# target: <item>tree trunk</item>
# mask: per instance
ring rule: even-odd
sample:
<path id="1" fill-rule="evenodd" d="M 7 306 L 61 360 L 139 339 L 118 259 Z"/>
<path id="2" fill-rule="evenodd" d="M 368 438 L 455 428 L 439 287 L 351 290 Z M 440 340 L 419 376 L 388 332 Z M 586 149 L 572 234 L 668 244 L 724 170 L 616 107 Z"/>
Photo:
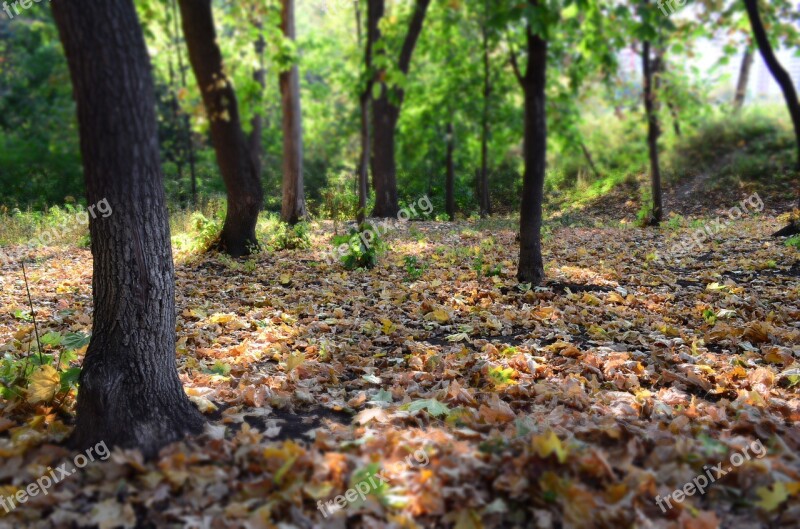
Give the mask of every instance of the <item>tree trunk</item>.
<path id="1" fill-rule="evenodd" d="M 547 42 L 539 36 L 533 33 L 529 25 L 527 31 L 528 62 L 527 71 L 523 77 L 515 66 L 524 94 L 524 160 L 525 164 L 520 219 L 520 253 L 517 277 L 520 282 L 538 285 L 545 279 L 544 266 L 541 246 L 542 210 L 546 164 L 546 141 L 547 137 L 545 88 L 546 84 Z M 533 6 L 537 5 L 537 0 L 529 0 L 529 4 Z"/>
<path id="2" fill-rule="evenodd" d="M 734 113 L 738 113 L 743 106 L 746 98 L 748 85 L 754 57 L 753 53 L 748 47 L 745 51 L 740 68 L 736 91 L 733 106 Z"/>
<path id="3" fill-rule="evenodd" d="M 650 159 L 651 177 L 652 210 L 648 225 L 659 225 L 663 218 L 663 210 L 660 167 L 658 148 L 658 139 L 661 133 L 657 112 L 655 94 L 653 90 L 653 70 L 650 54 L 650 41 L 644 41 L 642 55 L 644 78 L 644 101 L 648 125 L 648 134 L 647 139 Z"/>
<path id="4" fill-rule="evenodd" d="M 210 132 L 218 163 L 227 192 L 227 214 L 217 248 L 235 257 L 251 254 L 258 246 L 255 229 L 263 198 L 263 191 L 246 138 L 241 126 L 236 95 L 231 82 L 226 75 L 214 25 L 211 0 L 179 0 L 183 30 L 189 53 L 190 61 L 199 85 L 210 124 Z"/>
<path id="5" fill-rule="evenodd" d="M 372 85 L 372 49 L 375 37 L 370 29 L 368 24 L 365 47 L 365 72 L 367 83 L 359 97 L 360 111 L 360 118 L 361 152 L 359 162 L 357 182 L 358 186 L 358 200 L 357 223 L 360 230 L 366 220 L 367 196 L 369 191 L 368 184 L 371 147 L 370 128 L 370 104 Z M 360 4 L 359 0 L 354 0 L 355 8 L 357 32 L 359 48 L 361 45 L 362 24 Z"/>
<path id="6" fill-rule="evenodd" d="M 481 146 L 481 166 L 478 185 L 479 207 L 481 219 L 491 215 L 491 207 L 488 180 L 488 150 L 489 124 L 489 110 L 491 91 L 491 87 L 489 51 L 487 20 L 482 23 L 483 57 L 483 108 L 482 123 Z M 488 0 L 484 5 L 485 9 L 485 13 L 488 17 L 489 7 Z"/>
<path id="7" fill-rule="evenodd" d="M 800 103 L 793 81 L 790 76 L 780 63 L 775 55 L 764 28 L 758 9 L 757 0 L 744 0 L 754 35 L 761 54 L 768 68 L 781 89 L 793 122 L 798 150 L 797 170 L 800 170 Z"/>
<path id="8" fill-rule="evenodd" d="M 396 127 L 404 97 L 404 90 L 396 86 L 388 86 L 384 81 L 386 70 L 375 72 L 374 81 L 380 85 L 380 97 L 373 99 L 373 156 L 372 160 L 373 180 L 376 196 L 375 208 L 372 213 L 374 217 L 396 217 L 399 211 L 396 175 L 395 146 Z M 398 61 L 398 68 L 404 75 L 408 74 L 411 59 L 423 26 L 430 0 L 416 0 L 415 6 Z M 372 42 L 377 42 L 381 37 L 379 23 L 385 12 L 385 0 L 368 0 L 368 25 L 370 34 L 376 38 Z M 387 53 L 382 49 L 381 54 Z"/>
<path id="9" fill-rule="evenodd" d="M 755 39 L 761 54 L 768 68 L 781 89 L 793 122 L 798 152 L 796 170 L 800 172 L 800 103 L 791 77 L 779 62 L 769 41 L 758 10 L 757 0 L 744 0 Z M 775 233 L 773 236 L 782 236 L 800 233 L 800 219 L 796 221 Z M 800 209 L 800 193 L 798 193 L 798 209 Z"/>
<path id="10" fill-rule="evenodd" d="M 250 152 L 252 157 L 256 175 L 261 181 L 262 171 L 262 154 L 263 116 L 260 107 L 254 111 L 251 121 L 251 131 L 248 139 Z M 258 59 L 258 65 L 253 72 L 253 78 L 260 88 L 261 95 L 263 95 L 266 85 L 266 73 L 264 55 L 266 43 L 262 33 L 263 25 L 262 21 L 258 21 L 253 24 L 260 34 L 254 43 L 256 55 Z"/>
<path id="11" fill-rule="evenodd" d="M 445 187 L 446 193 L 446 212 L 451 222 L 455 220 L 456 206 L 455 208 L 454 185 L 455 176 L 454 165 L 454 131 L 452 121 L 447 124 L 446 141 L 446 183 Z"/>
<path id="12" fill-rule="evenodd" d="M 306 217 L 306 212 L 304 192 L 303 165 L 302 122 L 299 81 L 299 70 L 297 64 L 293 64 L 290 69 L 280 73 L 280 89 L 282 98 L 283 116 L 283 136 L 284 154 L 281 219 L 285 222 L 293 225 Z M 294 0 L 282 0 L 281 27 L 284 37 L 293 41 L 296 37 L 295 30 L 295 9 Z"/>
<path id="13" fill-rule="evenodd" d="M 583 153 L 592 171 L 596 178 L 601 178 L 601 175 L 597 168 L 592 155 L 585 143 L 582 141 L 580 141 L 580 146 Z"/>
<path id="14" fill-rule="evenodd" d="M 72 441 L 81 450 L 103 441 L 110 446 L 140 449 L 150 458 L 163 446 L 188 434 L 201 431 L 204 420 L 185 395 L 176 370 L 174 280 L 168 217 L 160 166 L 153 83 L 145 44 L 132 0 L 55 0 L 51 4 L 70 69 L 77 108 L 88 203 L 108 202 L 112 214 L 90 219 L 91 246 L 93 258 L 93 330 L 80 378 L 75 432 Z"/>

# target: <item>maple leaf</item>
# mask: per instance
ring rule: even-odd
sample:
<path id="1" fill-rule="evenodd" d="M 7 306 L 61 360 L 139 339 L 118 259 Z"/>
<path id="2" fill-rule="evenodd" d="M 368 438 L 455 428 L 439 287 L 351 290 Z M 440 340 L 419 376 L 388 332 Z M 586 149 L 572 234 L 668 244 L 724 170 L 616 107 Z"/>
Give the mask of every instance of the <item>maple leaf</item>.
<path id="1" fill-rule="evenodd" d="M 412 412 L 416 411 L 425 410 L 431 415 L 435 417 L 442 415 L 447 415 L 450 411 L 449 407 L 446 404 L 442 403 L 435 399 L 421 399 L 413 402 L 407 405 L 407 409 Z"/>
<path id="2" fill-rule="evenodd" d="M 61 387 L 61 383 L 60 376 L 56 369 L 49 365 L 41 365 L 31 375 L 27 393 L 27 401 L 32 404 L 43 402 L 48 402 L 52 400 Z"/>

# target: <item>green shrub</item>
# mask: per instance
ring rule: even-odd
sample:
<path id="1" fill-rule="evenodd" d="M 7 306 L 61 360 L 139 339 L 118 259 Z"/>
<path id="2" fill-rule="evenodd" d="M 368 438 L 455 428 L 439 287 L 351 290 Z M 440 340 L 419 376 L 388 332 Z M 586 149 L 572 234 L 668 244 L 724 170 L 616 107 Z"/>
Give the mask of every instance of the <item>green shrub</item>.
<path id="1" fill-rule="evenodd" d="M 281 222 L 276 227 L 269 245 L 273 251 L 287 250 L 306 249 L 310 248 L 311 243 L 308 224 L 304 222 L 300 222 L 293 226 Z"/>

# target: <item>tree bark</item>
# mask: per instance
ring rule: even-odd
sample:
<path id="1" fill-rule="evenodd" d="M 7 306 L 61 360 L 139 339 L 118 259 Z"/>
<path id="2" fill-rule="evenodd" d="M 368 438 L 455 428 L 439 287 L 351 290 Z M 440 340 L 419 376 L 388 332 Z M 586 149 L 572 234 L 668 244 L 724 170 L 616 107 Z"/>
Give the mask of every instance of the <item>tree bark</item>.
<path id="1" fill-rule="evenodd" d="M 478 185 L 479 209 L 481 218 L 485 218 L 491 214 L 491 206 L 488 181 L 488 157 L 489 117 L 491 90 L 490 66 L 487 21 L 484 20 L 482 26 L 483 56 L 483 108 L 482 123 L 481 146 L 481 166 Z M 485 14 L 488 18 L 489 8 L 489 1 L 484 2 Z"/>
<path id="2" fill-rule="evenodd" d="M 740 68 L 735 96 L 734 98 L 733 107 L 734 113 L 738 113 L 743 106 L 746 98 L 748 85 L 754 57 L 753 53 L 748 47 L 745 51 Z"/>
<path id="3" fill-rule="evenodd" d="M 649 41 L 644 41 L 642 55 L 644 78 L 644 102 L 648 125 L 648 134 L 647 138 L 650 162 L 652 206 L 651 216 L 648 220 L 648 225 L 659 225 L 663 218 L 663 208 L 660 167 L 658 148 L 658 139 L 661 133 L 656 106 L 656 98 L 653 88 L 653 78 L 654 70 L 650 55 L 651 46 Z"/>
<path id="4" fill-rule="evenodd" d="M 763 59 L 775 80 L 780 86 L 793 122 L 798 152 L 797 170 L 800 170 L 800 104 L 792 78 L 780 63 L 772 48 L 763 25 L 758 8 L 757 0 L 744 0 L 755 39 Z"/>
<path id="5" fill-rule="evenodd" d="M 528 63 L 525 75 L 521 74 L 515 57 L 513 61 L 514 69 L 524 93 L 524 160 L 525 164 L 520 219 L 520 253 L 517 277 L 519 281 L 536 285 L 541 284 L 545 277 L 541 243 L 541 231 L 543 220 L 542 210 L 546 164 L 546 141 L 547 137 L 545 88 L 546 84 L 547 43 L 542 37 L 533 33 L 530 24 L 527 29 L 527 51 Z M 529 0 L 529 5 L 537 6 L 538 0 Z"/>
<path id="6" fill-rule="evenodd" d="M 366 219 L 367 197 L 369 190 L 368 184 L 371 149 L 370 126 L 370 105 L 372 86 L 372 51 L 375 35 L 373 35 L 368 23 L 364 55 L 365 67 L 366 85 L 359 98 L 360 110 L 360 118 L 361 152 L 359 162 L 357 182 L 358 182 L 358 201 L 357 222 L 360 230 Z M 360 48 L 362 39 L 361 23 L 361 12 L 359 0 L 354 0 L 355 7 L 358 42 Z"/>
<path id="7" fill-rule="evenodd" d="M 388 86 L 384 81 L 386 70 L 375 72 L 374 82 L 380 86 L 380 96 L 373 100 L 373 155 L 372 160 L 373 182 L 375 190 L 375 207 L 371 215 L 385 218 L 396 217 L 399 211 L 398 196 L 396 177 L 395 140 L 397 124 L 404 97 L 404 90 L 396 86 Z M 415 6 L 398 61 L 398 68 L 404 75 L 408 74 L 412 55 L 421 32 L 430 0 L 416 0 Z M 370 35 L 374 35 L 376 43 L 381 37 L 379 23 L 385 12 L 385 0 L 368 0 L 368 23 Z"/>
<path id="8" fill-rule="evenodd" d="M 168 217 L 160 166 L 153 83 L 144 40 L 132 0 L 53 0 L 52 8 L 69 65 L 77 109 L 88 203 L 108 202 L 112 214 L 90 219 L 94 304 L 92 337 L 83 363 L 78 396 L 76 426 L 72 441 L 81 450 L 103 441 L 108 445 L 141 449 L 146 456 L 154 456 L 162 446 L 202 429 L 203 418 L 186 397 L 177 373 L 175 358 L 175 326 L 174 275 Z"/>
<path id="9" fill-rule="evenodd" d="M 257 109 L 254 113 L 251 119 L 251 131 L 248 139 L 251 156 L 252 156 L 256 174 L 260 181 L 262 173 L 262 153 L 263 117 L 261 109 Z M 260 20 L 253 23 L 259 32 L 259 35 L 254 44 L 258 65 L 253 72 L 253 79 L 259 85 L 262 96 L 266 87 L 266 73 L 264 55 L 266 43 L 262 33 L 263 28 L 263 24 Z"/>
<path id="10" fill-rule="evenodd" d="M 211 0 L 179 0 L 183 30 L 189 53 L 190 61 L 199 85 L 210 124 L 211 138 L 227 193 L 227 214 L 217 248 L 235 257 L 249 255 L 258 245 L 255 229 L 263 198 L 263 191 L 241 123 L 236 95 L 231 82 L 226 75 L 214 25 Z"/>
<path id="11" fill-rule="evenodd" d="M 773 50 L 766 33 L 758 8 L 757 0 L 744 0 L 754 36 L 760 52 L 768 68 L 781 89 L 793 122 L 798 152 L 798 159 L 795 169 L 800 172 L 800 103 L 792 80 L 787 71 L 783 68 Z M 800 220 L 796 220 L 772 236 L 782 236 L 800 233 Z M 800 193 L 798 193 L 798 209 L 800 209 Z"/>
<path id="12" fill-rule="evenodd" d="M 283 116 L 283 136 L 284 154 L 281 219 L 292 226 L 306 217 L 304 190 L 303 164 L 302 121 L 299 80 L 299 70 L 297 64 L 293 64 L 290 69 L 280 72 L 280 89 L 282 98 Z M 294 0 L 282 0 L 281 27 L 284 37 L 294 41 L 296 37 L 295 30 L 295 9 Z"/>
<path id="13" fill-rule="evenodd" d="M 455 208 L 454 185 L 455 176 L 454 163 L 454 130 L 452 122 L 449 122 L 447 126 L 446 139 L 446 183 L 445 187 L 446 193 L 446 212 L 451 222 L 455 220 L 456 206 Z"/>

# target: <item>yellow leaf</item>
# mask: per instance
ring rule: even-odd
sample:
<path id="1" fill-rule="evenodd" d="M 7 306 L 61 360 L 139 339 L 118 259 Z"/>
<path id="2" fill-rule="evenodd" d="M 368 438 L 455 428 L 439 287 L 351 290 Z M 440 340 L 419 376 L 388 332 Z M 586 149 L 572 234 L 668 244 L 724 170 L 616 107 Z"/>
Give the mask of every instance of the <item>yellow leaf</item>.
<path id="1" fill-rule="evenodd" d="M 428 315 L 440 323 L 446 323 L 450 318 L 449 314 L 445 310 L 441 309 L 437 309 Z"/>
<path id="2" fill-rule="evenodd" d="M 27 397 L 27 401 L 32 404 L 40 402 L 49 402 L 55 395 L 60 387 L 60 377 L 57 371 L 52 366 L 46 365 L 41 365 L 31 374 Z"/>
<path id="3" fill-rule="evenodd" d="M 286 286 L 290 284 L 292 279 L 291 275 L 289 274 L 283 274 L 279 277 L 279 281 L 281 285 Z"/>
<path id="4" fill-rule="evenodd" d="M 789 493 L 787 490 L 786 485 L 782 482 L 775 482 L 772 489 L 763 486 L 756 489 L 757 494 L 761 499 L 755 504 L 767 511 L 772 511 L 789 498 Z"/>
<path id="5" fill-rule="evenodd" d="M 305 361 L 305 354 L 301 352 L 297 352 L 289 355 L 286 362 L 287 370 L 289 372 L 293 371 L 294 369 L 298 367 Z"/>
<path id="6" fill-rule="evenodd" d="M 480 515 L 473 510 L 469 509 L 470 510 L 463 510 L 459 512 L 454 529 L 483 529 L 484 526 L 481 520 Z"/>
<path id="7" fill-rule="evenodd" d="M 534 450 L 541 458 L 545 458 L 553 454 L 555 454 L 559 462 L 563 464 L 566 460 L 568 452 L 568 448 L 564 447 L 560 440 L 552 430 L 543 435 L 537 435 L 532 438 L 532 445 Z"/>
<path id="8" fill-rule="evenodd" d="M 385 335 L 390 335 L 397 330 L 397 326 L 389 319 L 383 318 L 381 320 L 382 326 L 382 330 Z"/>

